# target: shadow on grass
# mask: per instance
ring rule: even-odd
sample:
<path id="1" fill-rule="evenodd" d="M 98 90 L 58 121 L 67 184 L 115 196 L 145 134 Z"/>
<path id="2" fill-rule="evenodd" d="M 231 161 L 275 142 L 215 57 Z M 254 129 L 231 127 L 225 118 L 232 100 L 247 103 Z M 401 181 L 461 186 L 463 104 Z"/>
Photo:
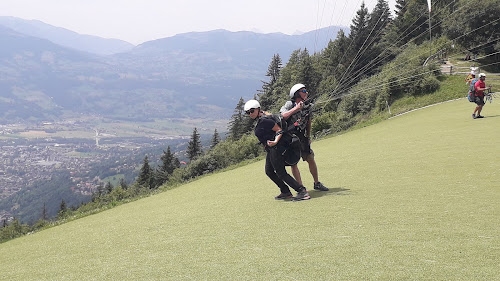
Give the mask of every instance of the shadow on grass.
<path id="1" fill-rule="evenodd" d="M 317 198 L 325 196 L 338 195 L 349 195 L 349 193 L 350 189 L 339 187 L 335 188 L 330 188 L 329 191 L 324 191 L 310 190 L 309 192 L 309 196 L 310 194 L 311 198 Z"/>
<path id="2" fill-rule="evenodd" d="M 339 187 L 337 188 L 330 188 L 329 191 L 324 192 L 326 191 L 309 190 L 308 192 L 311 198 L 317 198 L 325 196 L 329 196 L 336 195 L 334 196 L 345 195 L 350 195 L 350 189 Z M 299 201 L 295 201 L 292 199 L 287 199 L 285 200 L 278 200 L 276 201 L 285 202 L 300 202 L 300 199 Z M 309 200 L 304 200 L 307 201 Z"/>

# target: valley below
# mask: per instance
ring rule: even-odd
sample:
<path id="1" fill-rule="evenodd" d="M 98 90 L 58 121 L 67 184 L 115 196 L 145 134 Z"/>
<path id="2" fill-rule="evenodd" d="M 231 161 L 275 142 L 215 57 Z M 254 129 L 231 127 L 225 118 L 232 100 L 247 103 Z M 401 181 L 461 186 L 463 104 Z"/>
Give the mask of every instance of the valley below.
<path id="1" fill-rule="evenodd" d="M 185 159 L 184 150 L 191 136 L 193 129 L 196 127 L 203 140 L 208 141 L 216 128 L 219 133 L 225 131 L 227 120 L 190 119 L 173 119 L 153 120 L 146 122 L 130 122 L 108 119 L 97 116 L 86 116 L 79 119 L 75 118 L 57 122 L 21 123 L 0 125 L 0 221 L 12 219 L 16 214 L 16 203 L 13 199 L 17 193 L 29 190 L 36 190 L 38 186 L 49 183 L 56 177 L 69 179 L 67 186 L 73 194 L 89 198 L 99 185 L 110 183 L 116 186 L 122 180 L 129 184 L 133 182 L 145 156 L 148 156 L 152 166 L 156 166 L 163 151 L 169 146 L 179 159 Z"/>

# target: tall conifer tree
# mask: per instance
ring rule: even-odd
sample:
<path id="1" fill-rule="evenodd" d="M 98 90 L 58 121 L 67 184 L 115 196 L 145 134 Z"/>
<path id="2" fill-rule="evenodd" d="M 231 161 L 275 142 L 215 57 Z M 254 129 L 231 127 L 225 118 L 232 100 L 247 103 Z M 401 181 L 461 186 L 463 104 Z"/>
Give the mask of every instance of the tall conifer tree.
<path id="1" fill-rule="evenodd" d="M 237 140 L 241 137 L 244 132 L 244 106 L 245 102 L 241 96 L 240 99 L 229 122 L 228 127 L 228 134 L 229 138 L 233 140 Z"/>
<path id="2" fill-rule="evenodd" d="M 203 154 L 202 149 L 200 137 L 196 127 L 195 127 L 192 134 L 191 139 L 188 144 L 187 152 L 187 156 L 191 162 L 197 158 Z"/>
<path id="3" fill-rule="evenodd" d="M 141 185 L 150 188 L 152 188 L 153 176 L 153 171 L 149 164 L 148 156 L 146 155 L 143 161 L 143 164 L 140 170 L 140 173 L 137 182 Z"/>
<path id="4" fill-rule="evenodd" d="M 215 128 L 214 133 L 211 140 L 210 149 L 213 149 L 221 140 L 219 135 L 217 131 L 217 128 L 216 130 Z"/>

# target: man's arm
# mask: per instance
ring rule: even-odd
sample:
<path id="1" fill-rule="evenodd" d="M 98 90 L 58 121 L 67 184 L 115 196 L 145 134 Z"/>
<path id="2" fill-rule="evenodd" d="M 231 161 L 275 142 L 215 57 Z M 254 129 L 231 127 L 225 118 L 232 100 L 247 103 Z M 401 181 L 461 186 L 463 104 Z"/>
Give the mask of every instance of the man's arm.
<path id="1" fill-rule="evenodd" d="M 287 120 L 294 114 L 298 112 L 302 109 L 303 105 L 303 102 L 300 102 L 293 107 L 292 108 L 292 103 L 293 102 L 289 101 L 280 109 L 280 112 L 285 120 Z"/>
<path id="2" fill-rule="evenodd" d="M 483 88 L 482 89 L 476 81 L 475 87 L 476 91 L 484 91 L 492 88 L 491 87 L 491 86 Z"/>

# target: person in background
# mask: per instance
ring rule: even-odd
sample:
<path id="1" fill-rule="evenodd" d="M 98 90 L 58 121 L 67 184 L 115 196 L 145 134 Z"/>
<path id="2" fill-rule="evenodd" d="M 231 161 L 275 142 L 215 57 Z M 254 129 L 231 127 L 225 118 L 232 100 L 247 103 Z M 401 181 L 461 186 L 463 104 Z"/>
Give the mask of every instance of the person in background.
<path id="1" fill-rule="evenodd" d="M 477 70 L 478 72 L 479 67 L 476 67 L 474 63 L 470 68 L 471 70 L 470 74 L 471 74 L 475 77 Z"/>
<path id="2" fill-rule="evenodd" d="M 244 110 L 252 119 L 257 120 L 257 124 L 254 130 L 255 135 L 261 144 L 263 144 L 267 153 L 266 157 L 265 168 L 266 175 L 279 187 L 281 193 L 274 198 L 277 200 L 292 199 L 295 201 L 310 199 L 310 196 L 305 187 L 288 174 L 285 167 L 286 165 L 283 153 L 285 148 L 285 138 L 283 138 L 283 130 L 276 121 L 272 118 L 270 114 L 261 110 L 259 102 L 255 100 L 248 100 L 244 106 Z M 289 187 L 293 188 L 297 193 L 296 197 L 293 197 Z"/>
<path id="3" fill-rule="evenodd" d="M 295 133 L 299 138 L 301 142 L 301 153 L 303 161 L 308 161 L 309 169 L 314 181 L 314 189 L 320 191 L 328 191 L 329 189 L 322 184 L 319 180 L 317 164 L 314 157 L 314 153 L 310 146 L 311 142 L 310 133 L 311 135 L 311 114 L 302 115 L 304 108 L 304 104 L 308 98 L 308 93 L 304 84 L 295 84 L 290 91 L 289 96 L 291 100 L 286 102 L 284 106 L 279 110 L 285 120 L 287 120 L 288 124 L 294 124 L 299 120 L 302 126 L 294 126 Z M 302 181 L 298 165 L 291 166 L 292 173 L 297 181 L 302 185 Z"/>
<path id="4" fill-rule="evenodd" d="M 474 84 L 475 90 L 475 102 L 477 105 L 472 115 L 472 119 L 483 118 L 481 114 L 482 109 L 485 103 L 484 100 L 484 91 L 492 88 L 491 87 L 486 87 L 485 82 L 486 76 L 484 73 L 480 73 L 479 76 L 479 80 Z"/>

